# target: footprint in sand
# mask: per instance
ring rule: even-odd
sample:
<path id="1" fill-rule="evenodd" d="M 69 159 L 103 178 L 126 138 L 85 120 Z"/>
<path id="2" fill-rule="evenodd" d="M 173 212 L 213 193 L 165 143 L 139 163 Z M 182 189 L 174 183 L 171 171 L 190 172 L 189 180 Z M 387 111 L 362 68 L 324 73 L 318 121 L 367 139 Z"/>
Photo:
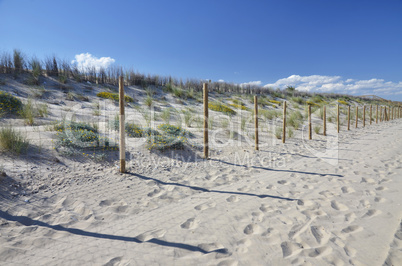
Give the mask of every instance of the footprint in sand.
<path id="1" fill-rule="evenodd" d="M 316 240 L 319 244 L 326 244 L 330 238 L 330 234 L 327 232 L 323 226 L 311 226 L 311 231 Z"/>
<path id="2" fill-rule="evenodd" d="M 105 207 L 110 206 L 111 206 L 113 202 L 112 200 L 102 200 L 101 202 L 100 200 L 99 206 L 103 207 L 107 206 Z"/>
<path id="3" fill-rule="evenodd" d="M 276 189 L 278 188 L 274 185 L 269 185 L 265 188 L 268 189 Z"/>
<path id="4" fill-rule="evenodd" d="M 392 180 L 388 178 L 382 178 L 384 179 L 380 180 L 379 184 L 384 183 L 390 182 Z"/>
<path id="5" fill-rule="evenodd" d="M 122 257 L 116 257 L 110 260 L 105 264 L 103 265 L 106 266 L 110 266 L 119 265 L 122 259 Z"/>
<path id="6" fill-rule="evenodd" d="M 345 211 L 349 209 L 346 205 L 340 203 L 334 200 L 332 201 L 331 202 L 331 207 L 336 210 L 341 211 Z"/>
<path id="7" fill-rule="evenodd" d="M 306 189 L 314 189 L 314 186 L 310 185 L 304 185 L 303 188 Z"/>
<path id="8" fill-rule="evenodd" d="M 255 234 L 256 234 L 262 231 L 260 226 L 259 226 L 256 224 L 250 224 L 248 225 L 244 228 L 243 232 L 248 235 Z"/>
<path id="9" fill-rule="evenodd" d="M 186 229 L 194 229 L 196 228 L 198 224 L 196 220 L 194 219 L 196 218 L 189 218 L 187 221 L 182 224 L 181 223 L 181 228 Z"/>
<path id="10" fill-rule="evenodd" d="M 160 230 L 154 230 L 146 232 L 137 236 L 136 239 L 137 239 L 142 242 L 145 242 L 151 239 L 156 238 L 160 238 L 164 236 L 166 232 L 166 230 L 162 229 L 158 229 Z"/>
<path id="11" fill-rule="evenodd" d="M 360 226 L 356 225 L 352 225 L 350 226 L 349 226 L 343 229 L 342 232 L 347 234 L 350 233 L 355 233 L 363 230 L 364 229 Z"/>
<path id="12" fill-rule="evenodd" d="M 360 200 L 359 206 L 362 206 L 364 208 L 369 208 L 371 205 L 369 201 L 367 200 Z"/>
<path id="13" fill-rule="evenodd" d="M 344 187 L 341 188 L 342 192 L 345 193 L 352 193 L 356 191 L 353 189 L 354 188 L 344 186 Z"/>
<path id="14" fill-rule="evenodd" d="M 155 188 L 152 192 L 148 193 L 148 196 L 151 197 L 156 197 L 162 194 L 162 190 L 158 188 L 156 190 Z"/>
<path id="15" fill-rule="evenodd" d="M 226 201 L 231 203 L 236 202 L 240 201 L 238 200 L 240 199 L 236 196 L 234 195 L 231 196 L 226 199 Z"/>
<path id="16" fill-rule="evenodd" d="M 276 183 L 283 185 L 287 185 L 289 182 L 286 180 L 281 180 Z"/>
<path id="17" fill-rule="evenodd" d="M 264 216 L 262 212 L 252 212 L 252 222 L 261 222 L 263 220 L 263 216 Z"/>
<path id="18" fill-rule="evenodd" d="M 345 221 L 350 223 L 354 221 L 356 218 L 357 217 L 355 213 L 353 212 L 351 213 L 349 213 L 345 215 Z"/>
<path id="19" fill-rule="evenodd" d="M 328 246 L 324 246 L 322 247 L 314 248 L 313 251 L 309 252 L 309 257 L 317 258 L 320 257 L 325 256 L 331 253 L 332 252 L 332 248 Z"/>
<path id="20" fill-rule="evenodd" d="M 248 252 L 248 248 L 251 244 L 251 240 L 247 239 L 243 239 L 237 242 L 238 247 L 236 249 L 237 252 L 242 253 L 246 253 Z"/>
<path id="21" fill-rule="evenodd" d="M 272 245 L 273 244 L 279 244 L 281 240 L 280 233 L 277 229 L 272 228 L 268 228 L 266 231 L 261 234 L 261 236 L 266 237 L 267 239 L 263 241 L 265 242 Z"/>
<path id="22" fill-rule="evenodd" d="M 375 197 L 374 201 L 375 199 L 375 202 L 382 203 L 386 201 L 386 199 L 381 197 Z"/>
<path id="23" fill-rule="evenodd" d="M 375 184 L 373 183 L 377 182 L 372 178 L 367 178 L 363 177 L 361 181 L 361 183 Z"/>
<path id="24" fill-rule="evenodd" d="M 297 205 L 307 207 L 314 205 L 314 202 L 311 200 L 297 200 Z"/>
<path id="25" fill-rule="evenodd" d="M 262 204 L 259 209 L 263 212 L 271 212 L 275 210 L 273 207 L 266 204 Z"/>
<path id="26" fill-rule="evenodd" d="M 201 211 L 205 210 L 209 208 L 212 208 L 216 206 L 216 203 L 214 202 L 210 202 L 212 203 L 205 203 L 195 206 L 194 209 L 197 210 Z"/>
<path id="27" fill-rule="evenodd" d="M 300 253 L 303 248 L 302 244 L 298 243 L 291 242 L 287 241 L 283 242 L 282 242 L 281 246 L 284 258 Z"/>
<path id="28" fill-rule="evenodd" d="M 229 259 L 227 260 L 222 261 L 217 265 L 220 266 L 236 266 L 238 265 L 238 261 L 232 260 L 233 259 Z"/>
<path id="29" fill-rule="evenodd" d="M 384 191 L 388 189 L 389 188 L 382 186 L 378 186 L 380 187 L 374 188 L 378 191 Z"/>
<path id="30" fill-rule="evenodd" d="M 368 217 L 373 217 L 378 215 L 381 214 L 381 211 L 376 209 L 371 209 L 367 211 L 366 214 L 363 215 L 363 218 Z"/>
<path id="31" fill-rule="evenodd" d="M 354 257 L 357 252 L 357 250 L 351 247 L 347 246 L 345 246 L 344 249 L 345 253 L 350 257 Z"/>

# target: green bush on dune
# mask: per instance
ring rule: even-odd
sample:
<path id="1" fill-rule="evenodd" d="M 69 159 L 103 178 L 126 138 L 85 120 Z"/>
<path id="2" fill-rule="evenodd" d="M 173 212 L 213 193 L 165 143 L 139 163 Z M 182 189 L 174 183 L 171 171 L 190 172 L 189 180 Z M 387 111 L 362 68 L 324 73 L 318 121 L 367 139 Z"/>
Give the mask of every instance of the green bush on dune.
<path id="1" fill-rule="evenodd" d="M 14 96 L 9 93 L 2 91 L 0 91 L 0 114 L 14 114 L 18 113 L 21 109 L 23 105 L 21 101 L 21 100 Z"/>
<path id="2" fill-rule="evenodd" d="M 115 101 L 119 101 L 119 94 L 117 93 L 103 92 L 101 92 L 96 95 L 101 98 L 115 100 Z M 125 95 L 125 102 L 133 102 L 133 98 L 129 96 Z"/>

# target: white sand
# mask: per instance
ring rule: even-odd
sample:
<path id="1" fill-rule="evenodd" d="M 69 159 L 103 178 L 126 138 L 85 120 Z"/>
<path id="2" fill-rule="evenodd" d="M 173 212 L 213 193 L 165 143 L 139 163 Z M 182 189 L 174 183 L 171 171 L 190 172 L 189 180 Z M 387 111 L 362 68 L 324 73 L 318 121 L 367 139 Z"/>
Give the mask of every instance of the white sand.
<path id="1" fill-rule="evenodd" d="M 31 163 L 27 166 L 15 159 L 13 169 L 6 167 L 9 177 L 3 177 L 0 222 L 0 262 L 5 265 L 178 265 L 357 265 L 399 265 L 402 257 L 401 223 L 402 215 L 402 167 L 401 121 L 397 120 L 347 132 L 342 131 L 339 138 L 339 164 L 332 165 L 314 156 L 296 140 L 264 148 L 258 152 L 252 151 L 252 147 L 240 151 L 240 158 L 246 154 L 254 161 L 248 165 L 233 165 L 230 151 L 213 154 L 210 161 L 186 162 L 166 160 L 165 167 L 130 167 L 130 174 L 119 175 L 115 166 L 73 162 L 61 157 L 61 162 Z M 279 157 L 287 158 L 280 167 L 264 167 L 259 159 L 270 152 Z M 31 189 L 39 192 L 12 195 L 14 190 L 6 186 L 33 179 Z M 143 153 L 143 159 L 152 166 L 151 154 Z M 16 188 L 14 193 L 22 193 Z"/>
<path id="2" fill-rule="evenodd" d="M 245 141 L 222 145 L 229 137 L 218 129 L 211 132 L 211 159 L 207 161 L 200 159 L 201 151 L 192 149 L 170 153 L 149 152 L 137 139 L 128 139 L 127 144 L 130 149 L 127 174 L 119 174 L 117 166 L 112 161 L 96 162 L 80 157 L 63 157 L 56 152 L 49 140 L 54 138 L 54 132 L 46 131 L 46 127 L 24 127 L 21 119 L 12 119 L 14 125 L 26 130 L 35 147 L 27 157 L 0 156 L 0 165 L 8 175 L 0 178 L 0 265 L 298 265 L 400 265 L 402 260 L 402 163 L 402 119 L 355 129 L 352 120 L 352 130 L 348 132 L 343 124 L 339 138 L 331 123 L 327 137 L 314 134 L 311 141 L 304 141 L 300 131 L 284 144 L 268 135 L 260 135 L 260 151 L 254 151 L 253 144 Z M 50 105 L 51 119 L 57 119 L 74 108 L 78 101 L 58 103 L 64 96 L 59 88 L 48 86 L 46 100 Z M 6 90 L 19 92 L 23 97 L 30 93 L 30 89 L 8 80 Z M 91 103 L 79 102 L 80 121 L 92 116 Z M 130 86 L 128 93 L 138 100 L 145 97 L 144 91 Z M 93 102 L 101 88 L 96 88 L 87 94 Z M 107 105 L 103 108 L 113 117 L 116 111 L 113 105 Z M 196 103 L 191 106 L 201 113 L 202 104 Z M 128 108 L 127 117 L 136 112 L 133 108 Z M 270 128 L 261 122 L 262 132 Z M 201 140 L 201 133 L 195 132 L 197 141 Z M 319 119 L 313 117 L 313 123 L 321 123 Z M 175 102 L 168 94 L 167 102 Z"/>

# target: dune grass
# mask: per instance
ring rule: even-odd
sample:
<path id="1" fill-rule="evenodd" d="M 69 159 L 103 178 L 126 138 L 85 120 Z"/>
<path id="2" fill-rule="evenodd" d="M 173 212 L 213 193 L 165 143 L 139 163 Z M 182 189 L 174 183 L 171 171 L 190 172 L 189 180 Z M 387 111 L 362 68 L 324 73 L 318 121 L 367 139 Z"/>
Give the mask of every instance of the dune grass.
<path id="1" fill-rule="evenodd" d="M 0 147 L 2 151 L 9 152 L 19 155 L 19 154 L 26 153 L 27 150 L 29 145 L 29 140 L 24 136 L 23 136 L 21 132 L 17 131 L 11 127 L 2 127 L 4 128 L 0 128 Z"/>

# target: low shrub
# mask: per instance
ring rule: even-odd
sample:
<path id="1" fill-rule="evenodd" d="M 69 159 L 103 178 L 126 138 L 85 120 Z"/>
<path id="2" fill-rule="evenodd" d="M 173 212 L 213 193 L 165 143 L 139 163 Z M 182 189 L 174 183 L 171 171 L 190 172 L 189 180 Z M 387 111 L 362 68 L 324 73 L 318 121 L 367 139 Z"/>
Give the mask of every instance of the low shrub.
<path id="1" fill-rule="evenodd" d="M 238 104 L 236 104 L 232 103 L 234 104 L 230 104 L 228 105 L 237 109 L 244 110 L 248 111 L 250 109 L 246 107 L 246 106 Z"/>
<path id="2" fill-rule="evenodd" d="M 10 114 L 14 114 L 18 113 L 21 109 L 23 105 L 21 101 L 21 100 L 14 96 L 9 93 L 2 91 L 0 91 L 0 113 Z"/>
<path id="3" fill-rule="evenodd" d="M 187 140 L 185 137 L 181 136 L 176 136 L 168 135 L 162 134 L 164 135 L 152 135 L 147 137 L 147 148 L 151 150 L 152 149 L 163 151 L 171 149 L 184 149 Z"/>
<path id="4" fill-rule="evenodd" d="M 158 129 L 162 131 L 165 135 L 176 136 L 174 137 L 184 136 L 188 136 L 192 134 L 188 131 L 184 129 L 179 126 L 176 126 L 168 124 L 162 124 L 158 126 Z"/>
<path id="5" fill-rule="evenodd" d="M 228 115 L 235 115 L 236 113 L 235 111 L 226 105 L 222 103 L 218 102 L 213 102 L 208 104 L 208 108 L 214 111 L 222 112 Z"/>
<path id="6" fill-rule="evenodd" d="M 117 93 L 103 92 L 101 92 L 96 95 L 101 98 L 115 100 L 115 101 L 119 101 L 119 94 Z M 129 96 L 125 95 L 125 102 L 133 102 L 133 98 Z"/>

